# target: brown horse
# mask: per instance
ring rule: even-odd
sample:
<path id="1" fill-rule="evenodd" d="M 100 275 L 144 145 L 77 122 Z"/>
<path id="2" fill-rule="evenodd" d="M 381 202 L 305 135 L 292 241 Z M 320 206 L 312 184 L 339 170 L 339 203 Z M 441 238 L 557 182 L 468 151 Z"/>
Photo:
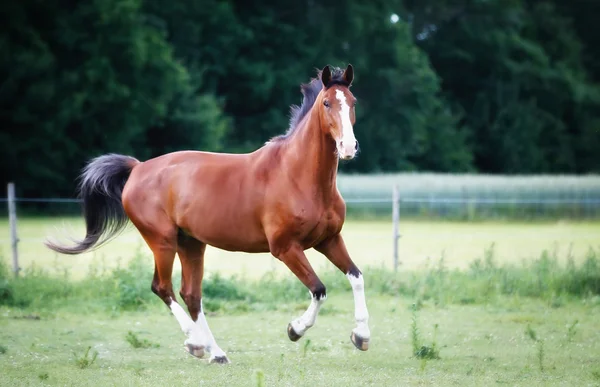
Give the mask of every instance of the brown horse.
<path id="1" fill-rule="evenodd" d="M 308 84 L 302 86 L 303 102 L 300 107 L 293 106 L 290 128 L 286 134 L 273 139 L 251 154 L 225 154 L 191 151 L 174 152 L 143 162 L 131 157 L 111 154 L 98 157 L 88 164 L 81 175 L 80 189 L 86 226 L 86 237 L 71 248 L 47 242 L 48 247 L 60 253 L 76 254 L 91 250 L 114 237 L 131 220 L 154 254 L 155 270 L 151 288 L 169 307 L 186 335 L 185 348 L 193 355 L 201 357 L 206 349 L 210 354 L 210 362 L 229 363 L 226 354 L 217 344 L 207 324 L 202 306 L 202 285 L 205 247 L 209 245 L 230 251 L 269 252 L 284 263 L 310 291 L 312 300 L 306 312 L 287 326 L 289 339 L 296 342 L 314 324 L 320 308 L 326 297 L 326 288 L 315 273 L 303 251 L 312 247 L 323 254 L 348 277 L 354 293 L 356 327 L 352 331 L 351 340 L 358 349 L 367 351 L 370 337 L 362 274 L 350 258 L 340 232 L 345 219 L 346 206 L 335 184 L 339 159 L 352 159 L 357 152 L 358 144 L 353 132 L 355 99 L 349 88 L 353 79 L 353 68 L 350 64 L 345 70 L 327 66 Z M 182 280 L 180 294 L 187 306 L 190 317 L 179 304 L 172 288 L 172 269 L 176 252 L 181 262 Z"/>

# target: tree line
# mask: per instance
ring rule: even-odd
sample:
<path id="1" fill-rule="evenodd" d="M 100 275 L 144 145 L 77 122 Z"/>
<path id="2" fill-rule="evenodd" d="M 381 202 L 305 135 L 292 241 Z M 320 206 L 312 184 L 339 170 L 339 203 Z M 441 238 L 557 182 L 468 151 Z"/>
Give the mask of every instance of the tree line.
<path id="1" fill-rule="evenodd" d="M 358 159 L 341 167 L 345 172 L 430 171 L 505 173 L 588 173 L 600 171 L 600 34 L 596 33 L 595 16 L 600 14 L 600 3 L 583 0 L 380 0 L 300 1 L 182 0 L 171 3 L 157 0 L 22 0 L 0 4 L 0 181 L 16 181 L 20 196 L 73 195 L 76 175 L 89 158 L 108 152 L 130 154 L 142 160 L 175 150 L 190 149 L 231 152 L 249 152 L 288 128 L 289 106 L 300 102 L 299 85 L 314 76 L 317 66 L 354 64 L 356 74 L 353 92 L 358 99 L 356 133 L 362 147 Z"/>

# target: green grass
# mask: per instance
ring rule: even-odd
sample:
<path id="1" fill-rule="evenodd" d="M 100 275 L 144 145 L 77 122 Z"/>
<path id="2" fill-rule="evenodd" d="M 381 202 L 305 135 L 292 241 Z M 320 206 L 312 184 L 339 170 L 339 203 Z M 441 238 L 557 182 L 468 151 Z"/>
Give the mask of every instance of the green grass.
<path id="1" fill-rule="evenodd" d="M 519 265 L 499 262 L 493 249 L 488 249 L 463 270 L 447 267 L 443 255 L 426 269 L 396 273 L 370 265 L 363 269 L 372 333 L 370 350 L 363 354 L 353 348 L 348 337 L 354 325 L 352 294 L 345 276 L 331 269 L 319 273 L 328 289 L 328 299 L 315 325 L 298 344 L 287 341 L 286 323 L 303 313 L 308 304 L 306 288 L 291 274 L 266 273 L 259 281 L 241 276 L 208 275 L 203 282 L 203 301 L 210 325 L 219 343 L 229 354 L 233 364 L 225 367 L 212 366 L 183 352 L 184 337 L 171 313 L 149 289 L 153 266 L 150 258 L 139 251 L 123 266 L 74 281 L 68 269 L 58 273 L 35 269 L 26 270 L 20 278 L 13 279 L 4 260 L 0 267 L 0 385 L 194 385 L 198 384 L 238 386 L 370 385 L 385 386 L 410 385 L 595 385 L 600 374 L 600 331 L 596 328 L 600 312 L 600 258 L 593 248 L 583 255 L 560 258 L 547 250 Z M 173 288 L 178 289 L 178 273 Z"/>
<path id="2" fill-rule="evenodd" d="M 570 254 L 577 259 L 583 257 L 588 249 L 600 247 L 600 222 L 483 222 L 473 223 L 457 222 L 413 221 L 400 220 L 400 252 L 401 270 L 420 270 L 430 265 L 443 254 L 447 268 L 465 268 L 494 243 L 496 259 L 502 263 L 515 263 L 538 256 L 543 249 L 555 251 L 560 259 L 565 259 Z M 149 250 L 135 229 L 130 226 L 121 236 L 95 252 L 76 256 L 66 256 L 55 254 L 44 247 L 42 243 L 47 235 L 81 237 L 83 233 L 83 221 L 79 218 L 19 218 L 19 246 L 21 267 L 27 268 L 33 265 L 62 275 L 66 269 L 72 278 L 84 278 L 89 272 L 104 273 L 120 265 L 125 265 L 138 251 L 149 256 Z M 392 268 L 392 226 L 390 221 L 366 221 L 348 220 L 344 226 L 343 233 L 351 255 L 359 267 L 372 266 Z M 258 278 L 268 272 L 287 273 L 287 268 L 268 254 L 248 254 L 227 252 L 209 247 L 206 254 L 206 273 L 238 274 L 251 278 Z M 10 256 L 10 246 L 8 242 L 8 220 L 0 218 L 0 252 L 7 260 Z M 309 251 L 307 256 L 318 271 L 329 269 L 333 266 L 317 252 Z M 59 228 L 65 226 L 67 235 Z M 174 267 L 180 267 L 177 260 Z M 147 264 L 152 265 L 150 257 Z"/>
<path id="3" fill-rule="evenodd" d="M 184 337 L 176 321 L 158 300 L 145 312 L 95 313 L 78 313 L 59 309 L 42 311 L 38 320 L 23 317 L 36 311 L 0 308 L 0 341 L 8 350 L 0 356 L 0 385 L 12 386 L 21 385 L 132 385 L 141 386 L 172 385 L 193 386 L 202 385 L 253 386 L 261 385 L 294 386 L 324 385 L 331 386 L 373 385 L 377 386 L 446 385 L 476 386 L 491 385 L 597 385 L 600 368 L 600 332 L 596 323 L 600 318 L 600 304 L 577 301 L 555 309 L 540 301 L 506 299 L 492 306 L 452 305 L 440 308 L 427 303 L 420 306 L 418 322 L 422 341 L 433 342 L 434 326 L 438 325 L 436 341 L 441 359 L 426 362 L 413 356 L 410 336 L 412 299 L 367 294 L 372 334 L 370 350 L 364 353 L 357 351 L 349 341 L 350 331 L 354 325 L 351 293 L 331 293 L 314 327 L 297 343 L 290 343 L 285 332 L 286 323 L 303 312 L 299 309 L 227 314 L 221 313 L 208 315 L 208 320 L 217 340 L 233 362 L 227 366 L 208 365 L 207 361 L 194 358 L 183 351 Z M 131 348 L 124 335 L 133 328 L 161 346 L 142 350 Z M 533 327 L 538 337 L 544 340 L 544 367 L 540 370 L 537 345 L 526 334 L 527 325 Z M 570 341 L 566 338 L 568 327 L 575 319 L 579 321 L 577 334 Z M 84 369 L 78 364 L 91 346 Z M 89 364 L 94 352 L 99 353 L 94 362 Z"/>

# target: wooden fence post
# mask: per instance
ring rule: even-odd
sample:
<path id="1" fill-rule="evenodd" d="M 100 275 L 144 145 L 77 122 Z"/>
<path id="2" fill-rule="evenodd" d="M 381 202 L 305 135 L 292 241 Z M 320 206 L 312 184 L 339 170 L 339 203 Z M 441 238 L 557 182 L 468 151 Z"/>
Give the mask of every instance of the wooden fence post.
<path id="1" fill-rule="evenodd" d="M 15 186 L 13 182 L 9 183 L 8 182 L 7 191 L 8 206 L 9 216 L 10 234 L 12 251 L 13 269 L 15 277 L 19 275 L 20 270 L 18 256 L 18 247 L 17 224 L 16 204 L 15 193 Z"/>
<path id="2" fill-rule="evenodd" d="M 392 198 L 393 204 L 392 212 L 393 228 L 393 268 L 395 272 L 397 271 L 399 262 L 399 252 L 398 247 L 400 235 L 399 234 L 400 208 L 399 189 L 397 185 L 394 185 L 393 190 L 393 194 Z"/>

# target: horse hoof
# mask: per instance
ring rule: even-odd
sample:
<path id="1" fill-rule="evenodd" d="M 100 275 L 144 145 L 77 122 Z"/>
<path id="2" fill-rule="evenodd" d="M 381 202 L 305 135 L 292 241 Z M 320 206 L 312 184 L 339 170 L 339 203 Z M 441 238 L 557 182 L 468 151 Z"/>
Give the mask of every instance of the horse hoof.
<path id="1" fill-rule="evenodd" d="M 302 336 L 296 333 L 291 324 L 292 323 L 288 324 L 287 331 L 289 339 L 294 342 L 298 341 Z"/>
<path id="2" fill-rule="evenodd" d="M 230 362 L 230 360 L 226 357 L 228 356 L 216 356 L 210 359 L 210 361 L 211 364 L 229 364 Z"/>
<path id="3" fill-rule="evenodd" d="M 205 355 L 205 351 L 203 346 L 199 346 L 191 344 L 185 344 L 185 348 L 187 352 L 196 357 L 201 358 Z"/>
<path id="4" fill-rule="evenodd" d="M 369 339 L 362 338 L 358 336 L 353 332 L 352 332 L 351 336 L 351 340 L 357 349 L 364 351 L 368 350 L 369 346 Z"/>

